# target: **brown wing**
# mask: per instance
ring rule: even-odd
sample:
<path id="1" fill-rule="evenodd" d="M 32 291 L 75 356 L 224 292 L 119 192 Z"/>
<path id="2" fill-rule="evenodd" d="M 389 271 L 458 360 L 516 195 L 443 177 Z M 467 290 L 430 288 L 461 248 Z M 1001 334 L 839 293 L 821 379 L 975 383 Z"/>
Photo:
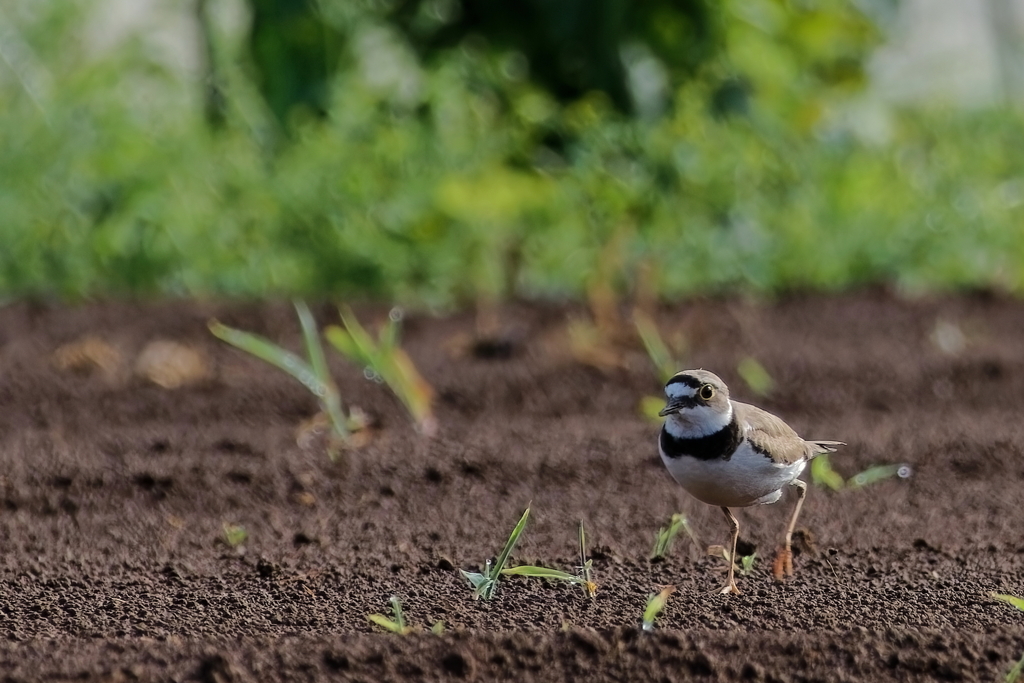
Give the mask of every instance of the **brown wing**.
<path id="1" fill-rule="evenodd" d="M 756 449 L 767 454 L 777 463 L 792 464 L 802 459 L 809 460 L 820 454 L 836 451 L 834 446 L 846 445 L 837 441 L 805 441 L 788 425 L 781 419 L 774 415 L 752 405 L 733 401 L 733 407 L 739 424 L 746 427 L 745 436 Z"/>

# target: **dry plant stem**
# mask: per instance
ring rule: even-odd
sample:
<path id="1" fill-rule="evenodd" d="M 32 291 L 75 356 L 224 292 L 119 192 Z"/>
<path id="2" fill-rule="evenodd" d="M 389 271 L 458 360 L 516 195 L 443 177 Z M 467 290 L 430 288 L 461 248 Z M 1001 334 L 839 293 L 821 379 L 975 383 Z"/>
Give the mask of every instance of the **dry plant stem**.
<path id="1" fill-rule="evenodd" d="M 736 555 L 736 549 L 739 533 L 739 522 L 728 507 L 723 506 L 722 509 L 729 521 L 732 533 L 731 550 L 728 560 L 728 582 L 726 586 L 721 589 L 720 594 L 741 594 L 734 580 L 735 569 L 735 564 L 734 559 Z"/>

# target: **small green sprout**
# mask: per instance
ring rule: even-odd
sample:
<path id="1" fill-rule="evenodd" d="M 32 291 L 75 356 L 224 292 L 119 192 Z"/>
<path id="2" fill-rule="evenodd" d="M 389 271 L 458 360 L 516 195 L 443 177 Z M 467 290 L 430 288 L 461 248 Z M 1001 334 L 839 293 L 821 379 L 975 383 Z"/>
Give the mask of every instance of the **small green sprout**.
<path id="1" fill-rule="evenodd" d="M 647 352 L 649 358 L 662 381 L 668 381 L 677 371 L 678 364 L 668 346 L 662 338 L 654 321 L 642 311 L 636 310 L 633 316 L 635 326 Z M 660 423 L 662 419 L 659 413 L 665 403 L 664 399 L 656 396 L 646 396 L 641 399 L 639 410 L 642 416 L 654 423 Z"/>
<path id="2" fill-rule="evenodd" d="M 380 331 L 376 341 L 359 322 L 349 307 L 343 307 L 340 312 L 344 328 L 330 325 L 325 331 L 325 336 L 336 349 L 352 361 L 363 366 L 367 378 L 386 383 L 405 406 L 424 435 L 431 436 L 436 433 L 437 424 L 432 412 L 433 390 L 416 369 L 408 355 L 399 346 L 399 331 L 403 313 L 397 308 L 391 310 L 388 322 Z"/>
<path id="3" fill-rule="evenodd" d="M 649 358 L 662 381 L 668 381 L 676 372 L 679 365 L 668 345 L 661 336 L 655 323 L 647 314 L 640 310 L 636 310 L 633 316 L 635 326 L 647 352 Z M 663 398 L 655 396 L 646 396 L 641 399 L 639 410 L 641 415 L 650 421 L 659 424 L 663 419 L 659 414 L 665 403 Z"/>
<path id="4" fill-rule="evenodd" d="M 307 305 L 301 301 L 295 301 L 294 305 L 298 315 L 305 343 L 308 361 L 288 351 L 260 336 L 229 327 L 215 320 L 209 322 L 208 327 L 216 337 L 286 372 L 300 382 L 317 397 L 322 412 L 328 416 L 332 430 L 332 438 L 328 453 L 332 460 L 337 457 L 339 445 L 348 439 L 351 430 L 360 426 L 343 412 L 339 392 L 328 370 L 315 321 Z"/>
<path id="5" fill-rule="evenodd" d="M 580 559 L 580 565 L 579 569 L 580 575 L 583 580 L 583 587 L 587 594 L 592 598 L 596 597 L 597 586 L 592 577 L 592 568 L 593 560 L 588 558 L 586 550 L 586 536 L 582 519 L 579 524 L 578 531 Z"/>
<path id="6" fill-rule="evenodd" d="M 585 583 L 584 579 L 579 576 L 555 569 L 539 566 L 516 566 L 518 567 L 506 568 L 501 571 L 501 575 L 512 576 L 510 575 L 538 578 L 560 580 L 583 585 Z"/>
<path id="7" fill-rule="evenodd" d="M 419 630 L 419 627 L 407 625 L 400 599 L 396 596 L 391 596 L 390 601 L 392 612 L 392 619 L 382 614 L 375 614 L 367 615 L 368 620 L 390 632 L 400 635 L 406 635 L 415 631 Z M 430 628 L 431 633 L 439 635 L 444 632 L 444 622 L 440 620 Z"/>
<path id="8" fill-rule="evenodd" d="M 752 571 L 757 558 L 757 553 L 755 552 L 750 555 L 747 555 L 740 558 L 740 573 L 743 577 L 749 575 Z"/>
<path id="9" fill-rule="evenodd" d="M 460 570 L 473 587 L 475 596 L 490 599 L 496 590 L 498 579 L 502 576 L 519 576 L 558 580 L 579 584 L 586 585 L 585 578 L 556 569 L 538 566 L 521 566 L 506 568 L 508 558 L 524 529 L 531 509 L 527 508 L 519 522 L 514 529 L 494 566 L 488 560 L 483 574 L 467 572 Z"/>
<path id="10" fill-rule="evenodd" d="M 676 373 L 678 364 L 668 346 L 662 338 L 654 321 L 647 314 L 637 309 L 633 316 L 635 326 L 650 359 L 658 373 L 661 380 L 666 382 Z"/>
<path id="11" fill-rule="evenodd" d="M 391 596 L 390 601 L 393 617 L 393 619 L 381 614 L 372 614 L 367 616 L 368 620 L 390 632 L 400 635 L 405 635 L 409 633 L 413 630 L 406 622 L 400 599 L 396 596 Z"/>
<path id="12" fill-rule="evenodd" d="M 530 514 L 530 507 L 528 507 L 511 533 L 496 562 L 492 563 L 489 558 L 486 562 L 483 573 L 468 572 L 460 569 L 462 574 L 472 586 L 475 598 L 483 598 L 489 600 L 493 597 L 503 570 L 513 549 L 524 529 Z"/>
<path id="13" fill-rule="evenodd" d="M 240 525 L 225 523 L 223 526 L 223 538 L 225 543 L 232 548 L 236 548 L 242 545 L 248 538 L 248 533 L 245 528 Z"/>
<path id="14" fill-rule="evenodd" d="M 835 491 L 841 490 L 845 486 L 845 482 L 842 476 L 832 468 L 828 454 L 823 454 L 814 458 L 811 462 L 811 478 L 814 483 L 819 486 L 823 486 Z"/>
<path id="15" fill-rule="evenodd" d="M 1022 598 L 1007 594 L 999 594 L 992 592 L 989 597 L 999 600 L 1015 607 L 1019 610 L 1024 611 L 1024 598 Z M 1005 683 L 1016 683 L 1024 674 L 1024 655 L 1020 660 L 1012 667 L 1005 678 Z"/>
<path id="16" fill-rule="evenodd" d="M 906 464 L 897 464 L 893 465 L 885 465 L 873 466 L 854 476 L 847 482 L 847 486 L 851 488 L 859 488 L 880 481 L 894 477 L 903 478 L 909 478 L 912 474 L 912 470 L 910 466 Z"/>
<path id="17" fill-rule="evenodd" d="M 737 368 L 737 372 L 743 380 L 754 393 L 762 397 L 766 396 L 771 392 L 774 383 L 772 378 L 765 368 L 753 357 L 747 356 L 739 361 Z"/>
<path id="18" fill-rule="evenodd" d="M 652 631 L 653 629 L 655 620 L 664 608 L 670 595 L 675 590 L 675 586 L 670 585 L 662 588 L 659 593 L 649 595 L 643 615 L 642 627 L 644 631 Z"/>
<path id="19" fill-rule="evenodd" d="M 1024 598 L 1020 598 L 1009 594 L 999 594 L 992 592 L 994 593 L 990 593 L 990 597 L 999 600 L 1017 608 L 1019 610 L 1024 611 Z"/>
<path id="20" fill-rule="evenodd" d="M 675 513 L 671 517 L 668 525 L 660 528 L 656 535 L 656 541 L 649 559 L 656 559 L 665 557 L 671 550 L 675 539 L 680 530 L 684 530 L 694 544 L 697 544 L 697 540 L 686 516 L 680 513 Z"/>
<path id="21" fill-rule="evenodd" d="M 749 575 L 753 569 L 757 559 L 756 551 L 749 555 L 739 556 L 739 570 L 742 576 Z M 732 561 L 730 551 L 722 545 L 712 545 L 707 550 L 707 555 L 714 557 L 718 557 L 724 560 L 728 563 Z"/>
<path id="22" fill-rule="evenodd" d="M 828 453 L 816 457 L 811 463 L 811 476 L 814 483 L 820 486 L 825 486 L 835 491 L 845 488 L 857 489 L 887 479 L 894 477 L 905 479 L 913 476 L 913 470 L 909 464 L 898 464 L 873 466 L 846 480 L 832 468 Z"/>

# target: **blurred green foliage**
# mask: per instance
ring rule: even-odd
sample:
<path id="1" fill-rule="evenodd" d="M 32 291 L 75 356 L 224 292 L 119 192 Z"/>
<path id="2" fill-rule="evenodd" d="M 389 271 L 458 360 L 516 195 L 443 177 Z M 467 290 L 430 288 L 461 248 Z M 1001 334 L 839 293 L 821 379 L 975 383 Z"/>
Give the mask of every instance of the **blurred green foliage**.
<path id="1" fill-rule="evenodd" d="M 397 0 L 381 7 L 379 16 L 402 31 L 418 54 L 432 62 L 471 37 L 499 49 L 514 50 L 521 56 L 521 67 L 534 83 L 543 87 L 560 102 L 571 102 L 593 91 L 604 92 L 620 111 L 629 112 L 633 107 L 620 48 L 633 42 L 641 45 L 662 61 L 673 75 L 691 76 L 698 66 L 716 57 L 721 45 L 716 3 L 711 0 L 647 0 L 641 3 L 624 0 L 460 0 Z"/>
<path id="2" fill-rule="evenodd" d="M 524 53 L 507 40 L 409 38 L 403 23 L 386 13 L 421 4 L 323 0 L 319 21 L 339 35 L 339 65 L 322 95 L 310 89 L 309 106 L 277 105 L 265 82 L 251 76 L 251 34 L 231 30 L 211 12 L 209 53 L 225 104 L 220 128 L 206 125 L 203 85 L 169 68 L 144 40 L 129 40 L 104 53 L 88 45 L 89 2 L 38 0 L 3 8 L 0 54 L 0 292 L 7 295 L 188 293 L 362 295 L 438 306 L 511 296 L 577 296 L 598 279 L 626 295 L 642 270 L 662 297 L 728 289 L 839 288 L 882 280 L 913 288 L 993 285 L 1019 291 L 1024 250 L 1019 230 L 1024 206 L 1024 126 L 1018 114 L 1000 110 L 876 111 L 859 102 L 865 56 L 878 39 L 877 28 L 850 1 L 724 0 L 713 19 L 719 47 L 707 61 L 669 69 L 654 38 L 644 49 L 622 48 L 630 91 L 657 91 L 656 67 L 668 70 L 664 106 L 637 117 L 622 114 L 613 91 L 561 92 L 524 64 Z M 281 119 L 292 131 L 289 145 L 276 145 Z M 697 31 L 656 20 L 650 30 Z M 279 102 L 304 100 L 293 92 Z"/>

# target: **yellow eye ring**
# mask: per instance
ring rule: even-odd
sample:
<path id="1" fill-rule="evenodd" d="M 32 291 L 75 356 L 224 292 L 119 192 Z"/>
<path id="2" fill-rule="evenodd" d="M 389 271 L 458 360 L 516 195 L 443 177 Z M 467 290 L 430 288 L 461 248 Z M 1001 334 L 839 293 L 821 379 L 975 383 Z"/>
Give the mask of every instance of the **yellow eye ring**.
<path id="1" fill-rule="evenodd" d="M 705 384 L 700 387 L 698 395 L 703 400 L 707 401 L 713 398 L 715 394 L 715 388 L 710 384 Z"/>

